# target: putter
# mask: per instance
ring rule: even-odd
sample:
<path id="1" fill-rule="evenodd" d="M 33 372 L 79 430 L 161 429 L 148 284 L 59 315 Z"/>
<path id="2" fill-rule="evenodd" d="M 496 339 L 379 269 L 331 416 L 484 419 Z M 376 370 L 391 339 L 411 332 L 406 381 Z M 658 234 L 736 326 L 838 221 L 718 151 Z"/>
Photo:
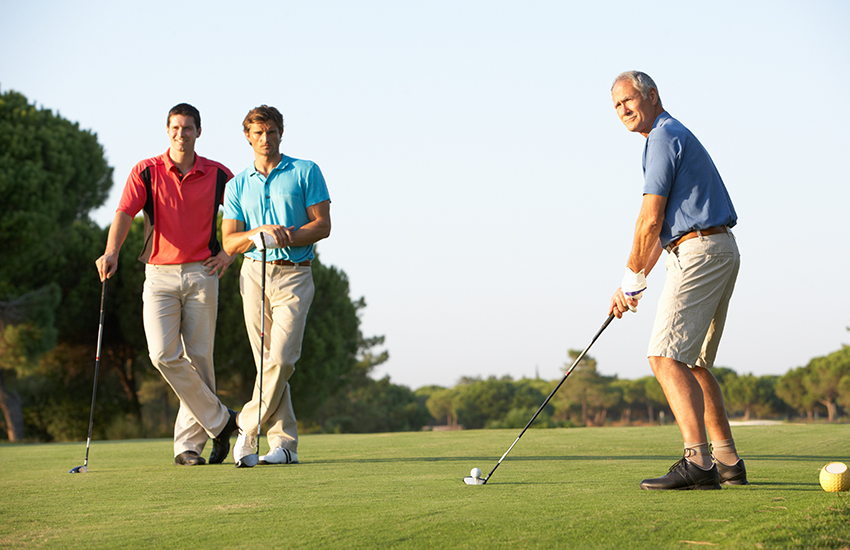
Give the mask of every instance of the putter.
<path id="1" fill-rule="evenodd" d="M 100 358 L 104 319 L 104 304 L 107 285 L 107 281 L 105 278 L 102 284 L 102 291 L 100 309 L 100 314 L 98 334 L 95 367 L 92 400 L 88 430 L 85 458 L 83 465 L 72 468 L 68 473 L 86 473 L 91 439 L 92 435 L 93 418 L 96 400 L 96 395 L 98 374 Z"/>
<path id="2" fill-rule="evenodd" d="M 265 320 L 266 273 L 266 264 L 267 252 L 265 244 L 265 238 L 262 232 L 260 234 L 260 242 L 262 243 L 261 292 L 261 306 L 260 310 L 261 314 L 260 351 L 259 370 L 259 389 L 258 422 L 256 448 L 256 453 L 244 456 L 241 460 L 236 463 L 237 468 L 245 467 L 250 468 L 256 466 L 259 462 L 260 440 L 262 416 L 261 412 L 262 406 L 262 392 L 263 370 Z"/>
<path id="3" fill-rule="evenodd" d="M 522 436 L 528 429 L 544 408 L 569 376 L 573 370 L 585 355 L 602 333 L 613 320 L 615 316 L 612 312 L 588 345 L 575 360 L 571 366 L 564 375 L 559 383 L 552 391 L 513 443 L 502 456 L 487 476 L 483 479 L 477 476 L 467 476 L 463 478 L 464 483 L 468 485 L 485 485 L 490 478 L 505 458 L 518 442 Z"/>

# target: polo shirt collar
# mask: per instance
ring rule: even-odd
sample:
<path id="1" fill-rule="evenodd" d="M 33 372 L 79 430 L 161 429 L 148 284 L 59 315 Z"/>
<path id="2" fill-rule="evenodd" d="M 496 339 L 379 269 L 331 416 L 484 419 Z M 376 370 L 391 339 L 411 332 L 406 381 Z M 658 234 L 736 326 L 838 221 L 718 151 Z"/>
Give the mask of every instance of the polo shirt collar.
<path id="1" fill-rule="evenodd" d="M 660 125 L 661 125 L 661 123 L 667 119 L 672 118 L 670 114 L 665 110 L 657 116 L 653 124 L 652 130 L 653 129 L 654 129 Z"/>
<path id="2" fill-rule="evenodd" d="M 273 168 L 269 175 L 277 171 L 283 170 L 291 162 L 292 158 L 286 155 L 282 155 L 281 161 L 279 163 L 275 168 Z M 262 175 L 257 171 L 254 162 L 250 165 L 252 169 L 251 176 L 258 176 Z"/>
<path id="3" fill-rule="evenodd" d="M 205 173 L 207 166 L 204 158 L 199 155 L 195 151 L 195 157 L 194 164 L 191 170 L 184 175 L 184 177 L 193 172 L 197 171 L 201 173 Z M 172 172 L 172 168 L 176 170 L 176 166 L 170 156 L 170 147 L 162 156 L 167 172 Z"/>

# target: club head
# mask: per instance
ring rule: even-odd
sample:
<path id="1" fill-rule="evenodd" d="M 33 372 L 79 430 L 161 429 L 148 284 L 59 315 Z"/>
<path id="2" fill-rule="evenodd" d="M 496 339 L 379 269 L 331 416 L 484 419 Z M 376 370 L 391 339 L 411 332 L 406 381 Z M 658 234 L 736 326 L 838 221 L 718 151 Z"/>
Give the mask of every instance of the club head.
<path id="1" fill-rule="evenodd" d="M 252 468 L 258 464 L 259 460 L 259 454 L 250 454 L 243 457 L 235 463 L 237 468 Z"/>
<path id="2" fill-rule="evenodd" d="M 87 467 L 84 465 L 73 468 L 68 472 L 72 474 L 77 473 L 87 473 Z"/>
<path id="3" fill-rule="evenodd" d="M 464 483 L 468 485 L 484 485 L 486 482 L 486 480 L 479 477 L 467 476 L 463 478 Z"/>

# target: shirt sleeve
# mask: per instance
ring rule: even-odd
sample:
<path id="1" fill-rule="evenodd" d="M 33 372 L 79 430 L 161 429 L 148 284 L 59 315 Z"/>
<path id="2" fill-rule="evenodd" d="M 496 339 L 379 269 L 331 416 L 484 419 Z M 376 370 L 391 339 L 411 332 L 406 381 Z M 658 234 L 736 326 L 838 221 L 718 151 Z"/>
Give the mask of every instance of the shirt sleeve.
<path id="1" fill-rule="evenodd" d="M 669 195 L 674 183 L 678 166 L 682 155 L 682 148 L 679 140 L 659 131 L 658 135 L 650 134 L 647 140 L 644 164 L 644 194 L 651 194 L 670 198 Z"/>
<path id="2" fill-rule="evenodd" d="M 307 175 L 305 189 L 305 202 L 307 207 L 326 201 L 330 200 L 328 189 L 323 175 L 318 165 L 313 163 Z"/>
<path id="3" fill-rule="evenodd" d="M 142 163 L 138 163 L 133 169 L 127 179 L 117 210 L 129 215 L 131 218 L 136 216 L 143 208 L 147 199 L 147 194 L 144 182 L 142 180 L 141 173 L 150 167 Z"/>
<path id="4" fill-rule="evenodd" d="M 241 204 L 240 197 L 241 193 L 238 192 L 239 183 L 237 178 L 231 178 L 226 185 L 223 203 L 223 218 L 236 220 L 245 223 L 246 221 Z"/>

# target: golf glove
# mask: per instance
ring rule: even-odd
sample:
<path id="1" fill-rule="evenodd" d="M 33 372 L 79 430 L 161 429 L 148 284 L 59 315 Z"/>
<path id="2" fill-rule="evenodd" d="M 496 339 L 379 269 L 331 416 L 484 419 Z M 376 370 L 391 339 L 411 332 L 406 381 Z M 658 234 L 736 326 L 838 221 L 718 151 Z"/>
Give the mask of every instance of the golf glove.
<path id="1" fill-rule="evenodd" d="M 639 273 L 634 273 L 630 268 L 626 267 L 624 277 L 621 284 L 621 288 L 626 298 L 630 298 L 639 301 L 647 287 L 647 283 L 643 269 Z M 636 307 L 630 307 L 631 312 L 636 312 Z"/>
<path id="2" fill-rule="evenodd" d="M 260 232 L 249 238 L 254 244 L 257 250 L 260 250 L 272 248 L 280 248 L 273 236 L 262 232 Z"/>

